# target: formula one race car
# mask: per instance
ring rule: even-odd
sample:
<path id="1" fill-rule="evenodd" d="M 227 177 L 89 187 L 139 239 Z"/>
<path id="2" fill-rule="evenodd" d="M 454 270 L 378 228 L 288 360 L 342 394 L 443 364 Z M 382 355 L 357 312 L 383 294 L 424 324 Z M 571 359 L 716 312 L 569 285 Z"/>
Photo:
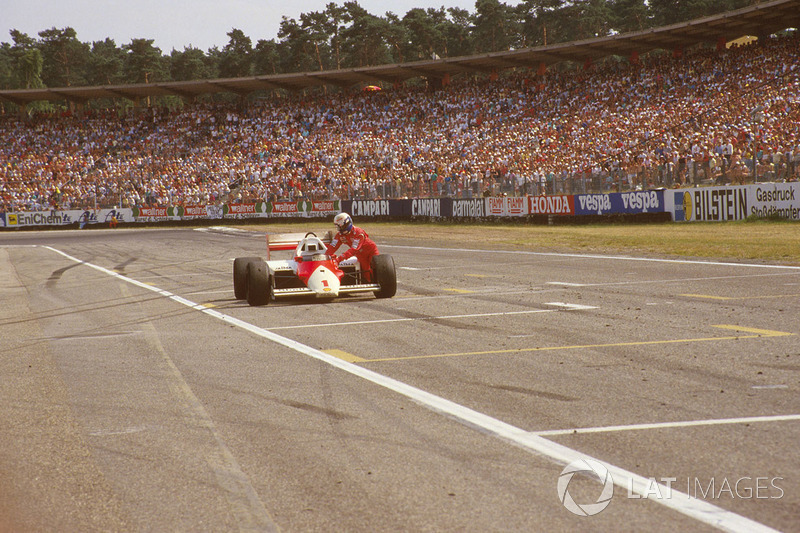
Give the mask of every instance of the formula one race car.
<path id="1" fill-rule="evenodd" d="M 359 264 L 349 265 L 339 265 L 335 258 L 327 254 L 326 242 L 331 242 L 331 233 L 327 232 L 322 239 L 310 232 L 305 234 L 267 235 L 267 256 L 266 261 L 259 257 L 239 257 L 234 260 L 233 271 L 234 293 L 236 299 L 245 300 L 252 306 L 261 306 L 279 298 L 306 295 L 329 301 L 339 295 L 360 292 L 373 292 L 377 298 L 389 298 L 395 295 L 397 286 L 394 260 L 390 255 L 380 254 L 372 258 L 372 282 L 367 282 Z M 279 250 L 295 250 L 292 259 L 271 260 L 270 253 Z"/>

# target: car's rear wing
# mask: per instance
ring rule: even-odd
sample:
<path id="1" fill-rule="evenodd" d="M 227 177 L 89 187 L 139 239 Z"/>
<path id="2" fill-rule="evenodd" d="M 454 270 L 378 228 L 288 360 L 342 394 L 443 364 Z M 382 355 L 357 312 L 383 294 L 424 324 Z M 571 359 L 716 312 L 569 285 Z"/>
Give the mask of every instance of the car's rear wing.
<path id="1" fill-rule="evenodd" d="M 286 234 L 266 234 L 267 252 L 266 260 L 270 260 L 270 255 L 272 251 L 290 250 L 294 250 L 297 246 L 309 233 L 290 233 Z M 323 243 L 328 244 L 333 240 L 332 231 L 329 230 L 318 236 Z"/>

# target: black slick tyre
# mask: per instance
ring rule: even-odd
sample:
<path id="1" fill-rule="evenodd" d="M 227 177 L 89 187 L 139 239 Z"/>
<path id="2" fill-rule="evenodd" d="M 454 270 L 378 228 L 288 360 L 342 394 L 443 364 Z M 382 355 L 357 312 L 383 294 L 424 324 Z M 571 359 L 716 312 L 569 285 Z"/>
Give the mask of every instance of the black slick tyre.
<path id="1" fill-rule="evenodd" d="M 233 269 L 233 277 L 234 295 L 237 300 L 243 300 L 247 298 L 247 266 L 249 262 L 262 260 L 258 257 L 239 257 L 234 260 Z"/>
<path id="2" fill-rule="evenodd" d="M 395 263 L 392 256 L 384 254 L 373 256 L 371 265 L 374 278 L 379 287 L 375 294 L 376 298 L 388 298 L 392 297 L 396 294 L 397 286 Z"/>
<path id="3" fill-rule="evenodd" d="M 260 306 L 269 304 L 272 294 L 272 281 L 267 269 L 266 262 L 259 260 L 248 262 L 247 269 L 247 301 L 250 306 Z"/>

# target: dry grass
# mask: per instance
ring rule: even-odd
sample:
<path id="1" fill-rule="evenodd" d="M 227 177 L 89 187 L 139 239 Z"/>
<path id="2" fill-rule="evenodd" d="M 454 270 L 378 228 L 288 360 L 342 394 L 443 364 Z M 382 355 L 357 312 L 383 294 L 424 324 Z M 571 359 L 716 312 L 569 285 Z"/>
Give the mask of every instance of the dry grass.
<path id="1" fill-rule="evenodd" d="M 744 221 L 720 223 L 683 223 L 563 226 L 551 226 L 512 224 L 483 224 L 368 222 L 361 224 L 375 239 L 390 238 L 412 244 L 445 244 L 449 242 L 461 247 L 492 247 L 538 251 L 577 251 L 601 253 L 631 253 L 733 260 L 764 261 L 800 265 L 800 222 Z M 271 233 L 294 232 L 320 228 L 319 221 L 310 224 L 292 223 L 262 224 L 255 227 Z"/>

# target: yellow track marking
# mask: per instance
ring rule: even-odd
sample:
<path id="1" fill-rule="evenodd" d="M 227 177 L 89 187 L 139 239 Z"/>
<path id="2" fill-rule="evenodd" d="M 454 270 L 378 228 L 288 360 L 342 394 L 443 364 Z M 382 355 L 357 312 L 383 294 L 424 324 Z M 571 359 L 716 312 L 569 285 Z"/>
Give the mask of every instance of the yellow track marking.
<path id="1" fill-rule="evenodd" d="M 590 348 L 622 347 L 701 342 L 712 342 L 726 340 L 740 340 L 767 337 L 790 336 L 795 334 L 791 333 L 751 328 L 746 328 L 733 325 L 715 325 L 714 327 L 729 329 L 755 334 L 718 337 L 713 337 L 648 341 L 629 342 L 601 344 L 561 346 L 511 349 L 439 354 L 383 358 L 361 360 L 365 362 L 382 362 L 434 358 L 476 355 L 489 355 L 530 352 L 585 349 Z"/>
<path id="2" fill-rule="evenodd" d="M 370 361 L 341 350 L 335 349 L 331 349 L 329 350 L 323 350 L 323 352 L 343 360 L 347 362 L 355 363 L 366 362 Z"/>
<path id="3" fill-rule="evenodd" d="M 451 288 L 447 288 L 442 290 L 461 294 L 466 294 L 473 293 L 476 291 L 468 290 Z"/>
<path id="4" fill-rule="evenodd" d="M 793 333 L 770 330 L 751 328 L 742 327 L 734 325 L 713 325 L 713 327 L 738 331 L 741 331 L 747 333 L 753 333 L 762 336 L 772 337 L 777 336 L 789 336 L 794 335 Z"/>
<path id="5" fill-rule="evenodd" d="M 711 295 L 695 294 L 679 294 L 679 296 L 695 298 L 709 299 L 718 300 L 738 300 L 757 299 L 770 298 L 775 299 L 779 298 L 794 297 L 800 296 L 800 294 L 765 295 L 752 296 L 740 297 L 727 297 Z"/>

